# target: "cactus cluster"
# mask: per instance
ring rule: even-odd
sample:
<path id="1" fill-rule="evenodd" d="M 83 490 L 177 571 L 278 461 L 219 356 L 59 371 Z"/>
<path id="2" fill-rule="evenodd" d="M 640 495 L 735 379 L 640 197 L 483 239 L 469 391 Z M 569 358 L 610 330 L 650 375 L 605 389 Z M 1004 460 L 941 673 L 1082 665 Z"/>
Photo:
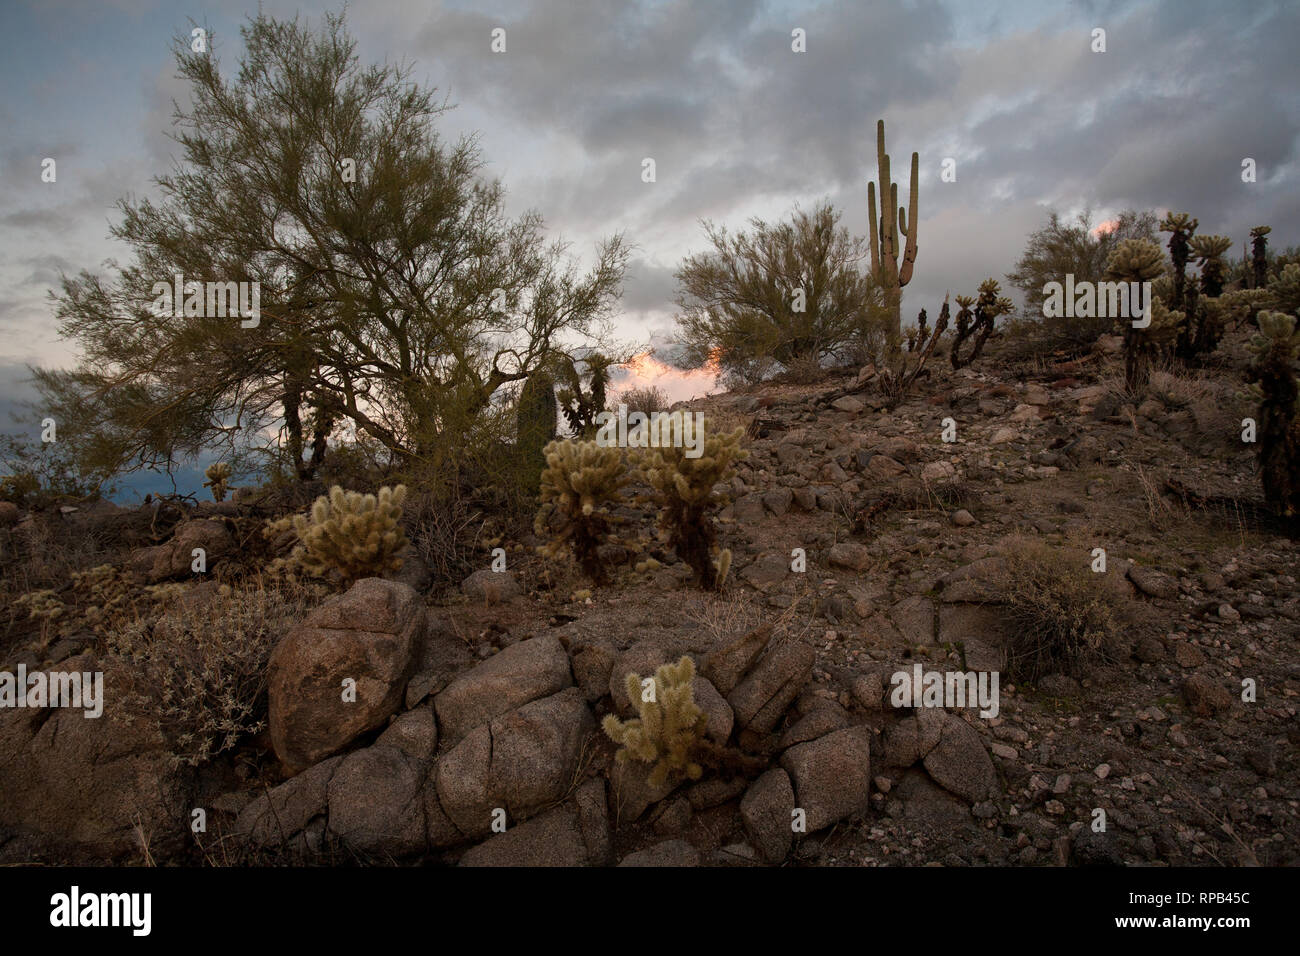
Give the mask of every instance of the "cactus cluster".
<path id="1" fill-rule="evenodd" d="M 1295 315 L 1265 310 L 1258 314 L 1259 333 L 1252 338 L 1251 347 L 1254 357 L 1250 372 L 1260 402 L 1258 429 L 1259 461 L 1262 485 L 1267 503 L 1276 513 L 1293 522 L 1300 520 L 1300 385 L 1297 381 L 1296 363 L 1300 358 L 1300 332 Z"/>
<path id="2" fill-rule="evenodd" d="M 895 346 L 901 341 L 901 288 L 910 282 L 917 251 L 916 234 L 918 223 L 918 187 L 919 153 L 913 152 L 911 160 L 909 204 L 906 212 L 898 203 L 898 186 L 891 179 L 890 158 L 885 149 L 884 119 L 877 124 L 877 140 L 880 210 L 877 216 L 876 184 L 868 181 L 868 194 L 871 268 L 876 279 L 885 290 L 887 303 L 891 313 L 891 332 Z M 900 233 L 906 240 L 901 262 L 899 258 Z"/>
<path id="3" fill-rule="evenodd" d="M 901 402 L 912 384 L 923 374 L 928 375 L 924 370 L 936 347 L 948 326 L 950 315 L 949 301 L 946 297 L 938 320 L 932 330 L 928 325 L 926 309 L 919 310 L 917 326 L 907 331 L 907 355 L 900 350 L 896 355 L 888 357 L 890 364 L 881 369 L 877 384 L 891 408 Z"/>
<path id="4" fill-rule="evenodd" d="M 642 688 L 642 679 L 637 673 L 625 675 L 625 686 L 629 699 L 637 705 L 639 717 L 624 721 L 613 714 L 605 716 L 602 726 L 609 738 L 622 746 L 615 756 L 620 763 L 630 759 L 654 764 L 649 776 L 649 784 L 657 787 L 672 779 L 698 780 L 704 771 L 695 752 L 704 745 L 707 717 L 694 701 L 692 684 L 695 676 L 695 663 L 689 656 L 684 656 L 675 664 L 664 664 L 657 669 L 653 679 L 653 687 Z"/>
<path id="5" fill-rule="evenodd" d="M 716 546 L 716 529 L 711 510 L 722 502 L 714 492 L 715 485 L 730 478 L 734 474 L 733 463 L 749 455 L 739 447 L 745 430 L 742 426 L 727 434 L 710 434 L 705 423 L 701 454 L 695 458 L 688 458 L 683 447 L 670 446 L 643 450 L 638 462 L 639 471 L 659 502 L 661 531 L 682 559 L 694 571 L 696 583 L 709 590 L 720 590 L 727 577 L 731 561 L 731 550 L 724 549 L 714 557 Z"/>
<path id="6" fill-rule="evenodd" d="M 229 481 L 232 472 L 229 463 L 223 462 L 217 462 L 210 465 L 205 471 L 205 476 L 208 480 L 203 483 L 203 487 L 210 487 L 215 501 L 220 502 L 224 501 L 229 485 Z"/>
<path id="7" fill-rule="evenodd" d="M 403 563 L 402 553 L 408 542 L 400 524 L 406 486 L 382 487 L 377 495 L 346 491 L 336 484 L 327 496 L 322 496 L 315 501 L 308 515 L 296 515 L 267 524 L 263 534 L 272 539 L 291 527 L 299 542 L 287 560 L 277 563 L 277 570 L 300 570 L 311 576 L 323 578 L 335 573 L 345 588 L 361 578 L 398 571 Z"/>
<path id="8" fill-rule="evenodd" d="M 571 552 L 585 574 L 595 583 L 604 583 L 608 578 L 608 572 L 598 553 L 600 546 L 606 543 L 614 523 L 608 508 L 621 500 L 621 489 L 630 480 L 620 448 L 602 446 L 593 441 L 576 441 L 564 439 L 550 442 L 545 448 L 546 466 L 540 477 L 541 506 L 534 521 L 535 532 L 540 536 L 553 535 L 552 540 L 538 551 L 553 558 L 566 550 Z"/>
<path id="9" fill-rule="evenodd" d="M 558 397 L 564 417 L 576 435 L 581 438 L 590 438 L 596 429 L 596 416 L 606 409 L 606 390 L 609 383 L 609 369 L 613 360 L 599 354 L 591 354 L 584 360 L 588 371 L 589 383 L 585 392 L 575 365 L 572 361 L 566 362 L 564 366 L 568 382 L 567 387 L 560 389 Z"/>
<path id="10" fill-rule="evenodd" d="M 993 331 L 997 317 L 1011 313 L 1014 307 L 1010 298 L 1000 296 L 1000 284 L 990 277 L 980 284 L 978 298 L 974 299 L 966 296 L 958 296 L 957 300 L 960 310 L 956 318 L 955 335 L 951 350 L 950 359 L 953 369 L 959 369 L 969 365 L 980 355 L 987 339 Z M 963 360 L 960 354 L 961 348 L 968 339 L 973 341 L 971 351 Z"/>

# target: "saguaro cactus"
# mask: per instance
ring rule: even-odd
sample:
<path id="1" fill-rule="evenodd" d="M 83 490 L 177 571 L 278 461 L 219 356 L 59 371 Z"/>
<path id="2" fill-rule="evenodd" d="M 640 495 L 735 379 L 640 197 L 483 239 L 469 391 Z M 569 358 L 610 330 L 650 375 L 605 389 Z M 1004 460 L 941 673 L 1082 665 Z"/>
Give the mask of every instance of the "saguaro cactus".
<path id="1" fill-rule="evenodd" d="M 879 220 L 877 216 L 875 183 L 868 182 L 868 191 L 871 265 L 873 273 L 885 289 L 892 320 L 892 346 L 896 349 L 901 341 L 901 303 L 902 289 L 910 280 L 917 251 L 916 237 L 917 219 L 919 153 L 913 152 L 911 162 L 909 203 L 906 211 L 898 205 L 897 184 L 890 179 L 890 158 L 885 149 L 884 119 L 877 124 L 877 144 L 881 205 Z M 898 257 L 900 232 L 906 239 L 901 265 Z"/>
<path id="2" fill-rule="evenodd" d="M 554 381 L 548 373 L 540 371 L 529 376 L 522 388 L 516 408 L 517 446 L 522 468 L 522 483 L 526 492 L 534 496 L 539 492 L 541 471 L 546 467 L 545 448 L 556 437 L 559 406 L 556 396 Z"/>

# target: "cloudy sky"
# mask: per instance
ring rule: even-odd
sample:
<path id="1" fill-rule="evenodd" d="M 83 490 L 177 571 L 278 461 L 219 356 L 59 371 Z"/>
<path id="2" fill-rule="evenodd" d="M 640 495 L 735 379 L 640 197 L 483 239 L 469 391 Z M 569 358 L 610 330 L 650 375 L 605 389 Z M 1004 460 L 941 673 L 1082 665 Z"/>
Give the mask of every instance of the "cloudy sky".
<path id="1" fill-rule="evenodd" d="M 736 227 L 829 198 L 854 234 L 867 232 L 866 182 L 875 176 L 875 121 L 883 117 L 902 196 L 910 152 L 921 155 L 919 250 L 913 282 L 905 289 L 904 315 L 938 307 L 946 290 L 970 292 L 984 276 L 1004 277 L 1050 206 L 1070 214 L 1090 205 L 1098 222 L 1125 207 L 1187 209 L 1209 230 L 1244 240 L 1251 225 L 1271 223 L 1275 246 L 1300 244 L 1298 3 L 1183 0 L 1005 0 L 835 0 L 813 4 L 735 0 L 471 2 L 366 0 L 348 13 L 363 61 L 414 62 L 416 75 L 458 104 L 440 123 L 447 136 L 478 131 L 489 174 L 504 180 L 512 214 L 532 208 L 586 260 L 600 237 L 622 231 L 636 246 L 617 329 L 627 341 L 662 340 L 673 328 L 673 272 L 685 254 L 704 249 L 701 218 Z M 238 26 L 258 8 L 251 1 L 5 0 L 0 15 L 0 399 L 0 414 L 24 389 L 25 363 L 64 365 L 75 359 L 74 344 L 60 341 L 47 293 L 59 276 L 128 255 L 106 237 L 118 196 L 149 194 L 151 177 L 169 168 L 171 100 L 185 97 L 169 52 L 171 39 L 196 24 L 209 28 L 224 68 L 233 68 L 240 52 Z M 263 0 L 269 15 L 319 19 L 338 4 Z M 1241 182 L 1242 158 L 1256 159 L 1258 182 Z M 945 156 L 956 160 L 956 183 L 939 181 Z M 57 182 L 41 182 L 41 160 L 57 161 Z M 491 52 L 491 32 L 506 30 L 506 53 Z M 1106 30 L 1106 52 L 1091 52 L 1093 29 Z M 645 157 L 656 160 L 657 182 L 640 179 Z M 806 30 L 806 52 L 792 52 L 791 31 Z"/>

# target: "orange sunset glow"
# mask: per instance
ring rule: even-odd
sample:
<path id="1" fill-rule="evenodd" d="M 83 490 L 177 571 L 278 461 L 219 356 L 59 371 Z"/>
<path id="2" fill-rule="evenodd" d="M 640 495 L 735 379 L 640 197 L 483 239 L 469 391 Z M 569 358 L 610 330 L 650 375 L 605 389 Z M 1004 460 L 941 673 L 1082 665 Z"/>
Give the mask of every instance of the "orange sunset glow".
<path id="1" fill-rule="evenodd" d="M 652 350 L 647 350 L 634 356 L 620 367 L 622 371 L 617 384 L 620 392 L 636 388 L 656 387 L 662 391 L 670 403 L 687 400 L 709 394 L 717 388 L 717 381 L 720 371 L 715 353 L 705 365 L 698 369 L 682 370 L 663 362 L 655 357 Z"/>

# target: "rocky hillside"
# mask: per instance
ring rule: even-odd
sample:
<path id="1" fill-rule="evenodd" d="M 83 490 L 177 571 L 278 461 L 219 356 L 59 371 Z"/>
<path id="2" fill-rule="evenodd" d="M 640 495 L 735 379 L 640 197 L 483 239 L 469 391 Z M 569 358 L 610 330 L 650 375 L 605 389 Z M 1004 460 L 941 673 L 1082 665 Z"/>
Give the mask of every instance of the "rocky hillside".
<path id="1" fill-rule="evenodd" d="M 871 369 L 811 385 L 773 385 L 693 403 L 721 425 L 745 424 L 749 438 L 719 517 L 720 541 L 734 553 L 726 589 L 701 592 L 674 553 L 653 540 L 654 510 L 636 499 L 620 507 L 624 540 L 601 551 L 613 583 L 592 589 L 570 565 L 535 555 L 540 537 L 506 534 L 506 570 L 494 571 L 484 542 L 478 570 L 453 589 L 441 588 L 413 553 L 393 579 L 364 578 L 342 594 L 281 593 L 247 575 L 221 583 L 220 565 L 257 546 L 250 529 L 263 520 L 250 496 L 169 515 L 70 513 L 59 520 L 83 530 L 109 523 L 137 547 L 114 558 L 133 591 L 93 606 L 131 609 L 133 623 L 98 626 L 84 614 L 92 577 L 54 591 L 75 625 L 40 618 L 12 584 L 2 669 L 106 672 L 104 718 L 40 708 L 0 710 L 0 859 L 201 861 L 424 862 L 495 865 L 1289 864 L 1300 846 L 1300 767 L 1296 766 L 1300 548 L 1263 512 L 1252 448 L 1239 437 L 1244 405 L 1232 372 L 1157 372 L 1141 405 L 1125 402 L 1115 340 L 1066 365 L 987 362 L 956 373 L 937 366 L 902 403 L 887 408 Z M 602 718 L 637 716 L 624 681 L 689 655 L 697 665 L 692 687 L 708 747 L 732 761 L 652 786 L 645 762 L 617 760 Z M 206 707 L 181 738 L 144 706 L 161 656 L 143 647 L 186 647 L 194 667 L 222 660 L 222 679 L 171 688 Z M 999 674 L 995 717 L 979 706 L 896 706 L 894 674 Z M 46 526 L 9 508 L 3 542 L 11 555 L 31 554 Z M 201 545 L 219 581 L 195 582 L 188 556 Z M 201 759 L 176 760 L 178 747 L 204 735 L 217 741 Z M 242 693 L 266 708 L 265 726 L 228 703 Z"/>

